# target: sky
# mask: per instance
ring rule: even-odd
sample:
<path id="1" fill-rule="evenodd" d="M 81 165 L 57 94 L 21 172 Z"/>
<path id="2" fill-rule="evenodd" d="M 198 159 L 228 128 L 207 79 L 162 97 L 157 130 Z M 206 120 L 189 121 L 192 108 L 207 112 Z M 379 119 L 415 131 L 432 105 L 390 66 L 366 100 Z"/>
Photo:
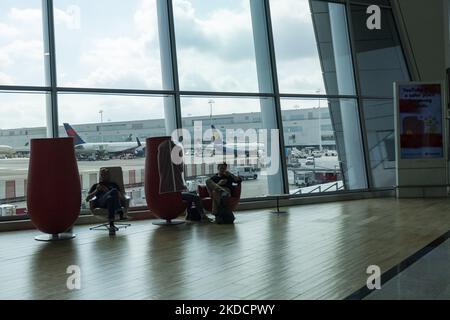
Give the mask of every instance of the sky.
<path id="1" fill-rule="evenodd" d="M 58 86 L 71 87 L 141 89 L 162 89 L 161 64 L 156 6 L 156 0 L 54 0 L 55 10 L 56 51 Z M 175 26 L 181 90 L 258 92 L 258 83 L 249 0 L 174 0 Z M 287 93 L 325 93 L 308 1 L 304 0 L 270 0 L 280 89 Z M 41 0 L 0 0 L 0 84 L 45 86 Z M 59 96 L 60 122 L 89 123 L 100 121 L 99 111 L 103 110 L 104 121 L 116 121 L 163 118 L 163 99 L 159 97 L 141 97 L 127 96 L 66 94 Z M 45 125 L 45 94 L 0 93 L 0 129 L 11 128 L 41 126 Z M 246 112 L 257 112 L 260 108 L 258 99 L 226 99 L 214 98 L 214 114 Z M 182 115 L 209 115 L 209 98 L 182 98 Z M 284 108 L 317 106 L 317 100 L 303 101 L 287 99 L 283 103 Z"/>

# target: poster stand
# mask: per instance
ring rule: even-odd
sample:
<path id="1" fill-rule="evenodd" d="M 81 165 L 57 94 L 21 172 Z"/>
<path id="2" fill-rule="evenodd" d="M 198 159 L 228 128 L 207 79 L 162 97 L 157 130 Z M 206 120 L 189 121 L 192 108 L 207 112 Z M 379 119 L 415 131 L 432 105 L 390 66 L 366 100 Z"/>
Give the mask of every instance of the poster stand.
<path id="1" fill-rule="evenodd" d="M 396 159 L 397 169 L 396 173 L 397 183 L 396 193 L 398 198 L 425 197 L 447 197 L 447 145 L 446 126 L 447 110 L 445 102 L 445 86 L 443 82 L 400 82 L 394 84 L 396 148 Z"/>

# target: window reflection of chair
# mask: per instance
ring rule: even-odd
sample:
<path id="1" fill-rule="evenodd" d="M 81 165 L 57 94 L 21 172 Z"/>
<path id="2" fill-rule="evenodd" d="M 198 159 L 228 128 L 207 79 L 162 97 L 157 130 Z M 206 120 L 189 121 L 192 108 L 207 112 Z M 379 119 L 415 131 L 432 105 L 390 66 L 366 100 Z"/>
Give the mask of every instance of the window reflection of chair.
<path id="1" fill-rule="evenodd" d="M 119 187 L 120 192 L 124 195 L 126 199 L 124 208 L 122 207 L 124 217 L 127 217 L 130 202 L 130 198 L 125 195 L 125 189 L 123 179 L 123 173 L 121 167 L 105 167 L 108 169 L 110 177 L 110 181 L 116 183 Z M 105 222 L 104 223 L 90 228 L 90 230 L 109 230 L 108 210 L 103 208 L 93 208 L 95 197 L 89 201 L 89 206 L 92 214 L 97 218 Z M 119 223 L 115 222 L 115 225 L 118 229 L 130 227 L 132 225 L 128 223 Z"/>

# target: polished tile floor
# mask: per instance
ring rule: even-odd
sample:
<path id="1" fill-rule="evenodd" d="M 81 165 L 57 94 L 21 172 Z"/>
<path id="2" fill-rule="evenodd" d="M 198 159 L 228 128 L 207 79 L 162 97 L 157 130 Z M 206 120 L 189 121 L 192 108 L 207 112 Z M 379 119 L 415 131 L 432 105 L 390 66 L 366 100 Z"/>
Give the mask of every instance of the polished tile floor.
<path id="1" fill-rule="evenodd" d="M 78 235 L 75 240 L 56 243 L 44 243 L 33 240 L 37 230 L 0 233 L 0 299 L 344 299 L 365 285 L 368 276 L 366 270 L 369 265 L 379 265 L 382 271 L 388 270 L 416 252 L 450 229 L 450 200 L 398 200 L 391 198 L 383 198 L 299 206 L 289 208 L 287 214 L 276 215 L 267 210 L 259 210 L 237 213 L 236 225 L 230 226 L 207 224 L 186 224 L 173 227 L 163 227 L 152 225 L 151 221 L 135 221 L 130 229 L 120 231 L 114 239 L 100 231 L 89 231 L 88 226 L 76 226 L 75 231 Z M 80 266 L 81 289 L 69 291 L 67 268 L 72 265 Z M 439 287 L 432 292 L 444 295 L 447 288 Z M 419 281 L 430 281 L 417 270 Z"/>
<path id="2" fill-rule="evenodd" d="M 371 300 L 415 300 L 419 299 L 424 300 L 450 300 L 450 239 L 446 241 L 421 258 L 381 286 L 381 290 L 375 290 L 364 299 Z"/>

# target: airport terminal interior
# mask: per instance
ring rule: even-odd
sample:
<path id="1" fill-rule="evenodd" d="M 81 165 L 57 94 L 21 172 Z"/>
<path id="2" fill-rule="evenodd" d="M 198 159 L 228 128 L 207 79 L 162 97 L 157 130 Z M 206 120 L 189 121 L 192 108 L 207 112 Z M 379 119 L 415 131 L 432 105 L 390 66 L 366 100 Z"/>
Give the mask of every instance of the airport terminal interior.
<path id="1" fill-rule="evenodd" d="M 450 0 L 1 0 L 0 11 L 0 300 L 72 299 L 155 300 L 265 300 L 354 299 L 359 300 L 450 299 L 450 242 L 449 155 Z M 104 204 L 99 184 L 113 182 Z"/>

